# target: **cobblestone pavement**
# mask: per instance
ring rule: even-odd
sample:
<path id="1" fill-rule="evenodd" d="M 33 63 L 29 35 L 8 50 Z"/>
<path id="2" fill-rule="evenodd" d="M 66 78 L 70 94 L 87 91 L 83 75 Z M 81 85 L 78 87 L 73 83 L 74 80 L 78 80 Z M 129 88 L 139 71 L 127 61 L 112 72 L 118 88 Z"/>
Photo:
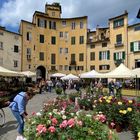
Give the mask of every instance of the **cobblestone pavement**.
<path id="1" fill-rule="evenodd" d="M 6 123 L 4 127 L 2 128 L 0 128 L 0 140 L 16 140 L 17 132 L 17 125 L 16 121 L 11 112 L 9 108 L 7 107 L 8 108 L 4 108 L 4 109 L 6 116 Z M 45 93 L 41 94 L 37 94 L 31 101 L 30 100 L 27 106 L 27 111 L 30 116 L 31 114 L 31 113 L 35 111 L 36 112 L 40 111 L 42 107 L 43 101 L 45 101 L 55 98 L 57 95 L 54 93 Z M 133 136 L 132 136 L 131 132 L 122 132 L 124 133 L 120 133 L 119 136 L 120 140 L 133 140 Z M 67 91 L 70 92 L 72 91 Z"/>

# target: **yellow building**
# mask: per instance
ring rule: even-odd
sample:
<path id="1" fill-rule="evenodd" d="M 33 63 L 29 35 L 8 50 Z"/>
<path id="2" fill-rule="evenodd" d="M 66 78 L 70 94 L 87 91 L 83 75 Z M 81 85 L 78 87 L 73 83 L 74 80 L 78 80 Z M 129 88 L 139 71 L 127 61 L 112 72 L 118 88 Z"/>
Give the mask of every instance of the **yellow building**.
<path id="1" fill-rule="evenodd" d="M 0 25 L 0 66 L 2 66 L 10 70 L 19 71 L 21 71 L 21 35 L 7 30 L 6 29 L 5 27 L 1 27 Z"/>
<path id="2" fill-rule="evenodd" d="M 88 69 L 88 71 L 94 69 L 99 72 L 108 72 L 116 68 L 120 63 L 124 63 L 125 65 L 131 69 L 138 67 L 140 67 L 140 23 L 138 24 L 133 25 L 129 26 L 128 23 L 128 14 L 126 10 L 123 14 L 109 19 L 109 27 L 105 28 L 99 28 L 99 25 L 96 29 L 96 31 L 90 31 L 88 32 L 87 43 Z"/>
<path id="3" fill-rule="evenodd" d="M 59 72 L 68 74 L 69 73 L 77 74 L 94 69 L 99 72 L 108 72 L 112 70 L 117 67 L 120 63 L 124 63 L 128 67 L 131 69 L 138 67 L 140 67 L 140 42 L 139 44 L 140 36 L 140 24 L 128 25 L 128 15 L 127 11 L 120 15 L 109 19 L 108 22 L 109 27 L 103 28 L 97 26 L 95 31 L 87 30 L 87 16 L 71 18 L 61 18 L 62 9 L 59 3 L 54 3 L 50 5 L 48 4 L 45 5 L 45 12 L 43 13 L 36 10 L 33 16 L 32 22 L 22 20 L 20 26 L 20 34 L 22 34 L 22 59 L 21 68 L 23 71 L 26 70 L 37 71 L 37 77 L 41 77 L 46 78 L 51 74 L 55 72 Z"/>
<path id="4" fill-rule="evenodd" d="M 22 35 L 22 47 L 23 45 L 22 52 L 22 64 L 21 66 L 23 71 L 26 70 L 37 71 L 37 77 L 41 76 L 41 77 L 45 78 L 50 74 L 56 72 L 69 73 L 78 74 L 82 72 L 86 71 L 87 67 L 86 63 L 87 61 L 86 51 L 87 37 L 87 16 L 82 17 L 68 18 L 61 18 L 61 7 L 59 3 L 53 3 L 52 5 L 46 4 L 45 7 L 45 13 L 44 13 L 37 11 L 34 12 L 32 23 L 22 20 L 20 26 L 20 32 Z"/>

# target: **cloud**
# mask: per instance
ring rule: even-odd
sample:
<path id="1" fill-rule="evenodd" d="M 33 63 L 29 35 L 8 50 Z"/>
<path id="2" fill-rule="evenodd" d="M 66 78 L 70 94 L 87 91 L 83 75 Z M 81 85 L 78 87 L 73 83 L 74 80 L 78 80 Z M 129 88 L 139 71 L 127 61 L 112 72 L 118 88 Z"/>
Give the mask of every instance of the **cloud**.
<path id="1" fill-rule="evenodd" d="M 62 8 L 62 17 L 66 17 L 69 18 L 83 16 L 88 16 L 88 24 L 89 28 L 93 29 L 96 28 L 96 25 L 104 26 L 108 26 L 108 19 L 119 15 L 124 13 L 125 10 L 127 10 L 129 14 L 130 24 L 132 24 L 137 21 L 136 18 L 140 3 L 140 0 L 105 0 L 85 0 L 46 0 L 19 0 L 6 0 L 0 8 L 0 18 L 0 25 L 4 26 L 8 26 L 16 28 L 18 28 L 21 19 L 29 21 L 32 21 L 33 14 L 35 11 L 39 11 L 44 12 L 45 10 L 45 6 L 46 2 L 50 4 L 54 2 L 58 2 L 61 4 Z"/>

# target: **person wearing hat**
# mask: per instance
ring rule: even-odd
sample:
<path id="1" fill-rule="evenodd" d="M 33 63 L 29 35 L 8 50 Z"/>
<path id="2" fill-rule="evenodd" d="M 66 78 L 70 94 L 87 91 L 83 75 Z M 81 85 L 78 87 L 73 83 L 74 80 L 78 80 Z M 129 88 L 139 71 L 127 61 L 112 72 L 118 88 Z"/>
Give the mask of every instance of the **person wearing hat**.
<path id="1" fill-rule="evenodd" d="M 28 88 L 26 92 L 22 92 L 18 93 L 10 104 L 9 106 L 12 112 L 18 123 L 18 135 L 16 140 L 27 140 L 23 137 L 24 125 L 24 119 L 27 120 L 27 115 L 28 115 L 26 111 L 26 106 L 28 102 L 34 95 L 33 90 Z"/>

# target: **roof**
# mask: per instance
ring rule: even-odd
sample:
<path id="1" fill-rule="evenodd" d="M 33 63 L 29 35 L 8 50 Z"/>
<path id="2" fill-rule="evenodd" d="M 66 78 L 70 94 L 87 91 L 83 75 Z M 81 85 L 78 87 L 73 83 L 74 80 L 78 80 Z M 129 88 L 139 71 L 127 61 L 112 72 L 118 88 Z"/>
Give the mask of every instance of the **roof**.
<path id="1" fill-rule="evenodd" d="M 25 20 L 21 20 L 21 22 L 25 22 L 33 25 L 37 25 L 33 23 Z"/>
<path id="2" fill-rule="evenodd" d="M 131 27 L 135 26 L 140 25 L 140 23 L 136 23 L 136 24 L 129 25 L 128 28 Z"/>
<path id="3" fill-rule="evenodd" d="M 109 19 L 109 20 L 113 20 L 117 18 L 121 18 L 120 17 L 128 15 L 128 12 L 126 10 L 125 13 L 115 17 Z"/>
<path id="4" fill-rule="evenodd" d="M 140 8 L 137 15 L 137 18 L 140 18 Z"/>

